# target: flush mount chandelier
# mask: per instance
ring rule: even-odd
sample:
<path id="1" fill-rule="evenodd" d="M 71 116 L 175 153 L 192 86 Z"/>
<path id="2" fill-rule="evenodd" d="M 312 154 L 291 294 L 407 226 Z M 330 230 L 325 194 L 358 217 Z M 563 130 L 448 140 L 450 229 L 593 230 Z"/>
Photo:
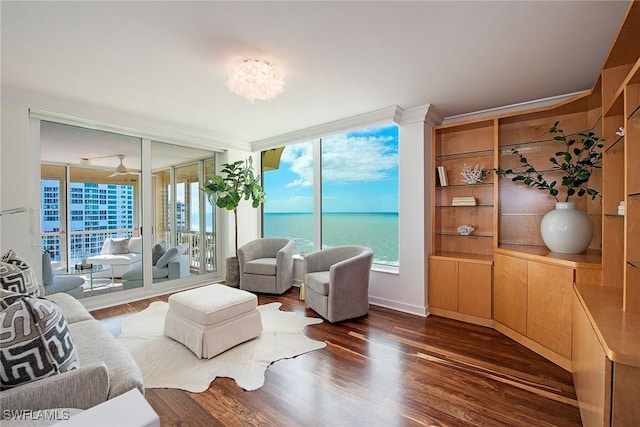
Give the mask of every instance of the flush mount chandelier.
<path id="1" fill-rule="evenodd" d="M 252 102 L 257 99 L 260 100 L 271 100 L 280 94 L 284 91 L 285 83 L 284 79 L 278 69 L 269 62 L 263 60 L 253 59 L 246 59 L 233 65 L 229 73 L 229 77 L 226 85 L 235 94 Z"/>

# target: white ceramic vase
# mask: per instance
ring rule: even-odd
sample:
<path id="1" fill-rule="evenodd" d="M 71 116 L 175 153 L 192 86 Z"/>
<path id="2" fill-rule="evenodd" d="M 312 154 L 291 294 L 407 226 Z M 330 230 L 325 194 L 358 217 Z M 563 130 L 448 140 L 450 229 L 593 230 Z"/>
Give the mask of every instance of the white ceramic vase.
<path id="1" fill-rule="evenodd" d="M 541 224 L 541 236 L 546 246 L 553 252 L 569 254 L 578 254 L 584 252 L 588 247 L 592 239 L 594 226 L 590 217 L 583 211 L 576 209 L 576 204 L 573 202 L 558 202 L 554 210 L 547 213 L 543 218 Z"/>

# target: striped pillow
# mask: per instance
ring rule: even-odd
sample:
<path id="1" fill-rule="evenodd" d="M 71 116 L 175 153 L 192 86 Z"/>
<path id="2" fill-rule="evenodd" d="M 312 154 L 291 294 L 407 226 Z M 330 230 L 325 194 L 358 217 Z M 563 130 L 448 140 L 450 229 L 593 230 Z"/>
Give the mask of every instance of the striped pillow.
<path id="1" fill-rule="evenodd" d="M 79 364 L 77 352 L 67 323 L 59 307 L 51 301 L 19 294 L 7 295 L 4 291 L 0 300 L 0 323 L 4 333 L 0 334 L 0 353 L 2 364 L 0 372 L 0 390 L 4 390 L 70 370 L 78 368 Z"/>

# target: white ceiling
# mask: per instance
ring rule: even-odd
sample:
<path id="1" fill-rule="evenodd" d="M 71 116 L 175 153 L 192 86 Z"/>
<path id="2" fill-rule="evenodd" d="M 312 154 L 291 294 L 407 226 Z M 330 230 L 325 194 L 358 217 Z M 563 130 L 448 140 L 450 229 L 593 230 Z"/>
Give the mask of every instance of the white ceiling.
<path id="1" fill-rule="evenodd" d="M 431 103 L 444 117 L 590 89 L 596 80 L 628 5 L 627 1 L 505 1 L 439 2 L 361 1 L 233 2 L 211 1 L 149 2 L 15 2 L 2 0 L 2 87 L 39 93 L 60 99 L 123 112 L 208 134 L 231 144 L 253 142 L 395 105 L 405 109 Z M 288 82 L 284 94 L 272 101 L 251 103 L 232 94 L 225 87 L 227 67 L 232 61 L 248 57 L 266 58 L 281 68 Z"/>

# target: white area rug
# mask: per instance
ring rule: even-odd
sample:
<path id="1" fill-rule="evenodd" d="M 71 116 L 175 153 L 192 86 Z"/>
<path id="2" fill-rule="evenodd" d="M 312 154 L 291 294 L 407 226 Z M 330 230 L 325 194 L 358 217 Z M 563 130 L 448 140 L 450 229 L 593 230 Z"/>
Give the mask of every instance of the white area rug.
<path id="1" fill-rule="evenodd" d="M 259 389 L 264 383 L 265 373 L 270 364 L 280 359 L 293 357 L 314 350 L 324 348 L 326 343 L 313 340 L 305 336 L 303 332 L 305 326 L 322 323 L 322 319 L 305 317 L 292 312 L 279 311 L 280 303 L 274 303 L 258 306 L 264 327 L 260 337 L 241 344 L 211 359 L 199 359 L 187 347 L 163 335 L 164 321 L 168 306 L 166 302 L 153 302 L 147 309 L 122 319 L 121 333 L 117 338 L 130 352 L 142 370 L 145 388 L 175 388 L 193 392 L 205 392 L 216 377 L 229 377 L 234 379 L 239 387 L 249 391 Z"/>

